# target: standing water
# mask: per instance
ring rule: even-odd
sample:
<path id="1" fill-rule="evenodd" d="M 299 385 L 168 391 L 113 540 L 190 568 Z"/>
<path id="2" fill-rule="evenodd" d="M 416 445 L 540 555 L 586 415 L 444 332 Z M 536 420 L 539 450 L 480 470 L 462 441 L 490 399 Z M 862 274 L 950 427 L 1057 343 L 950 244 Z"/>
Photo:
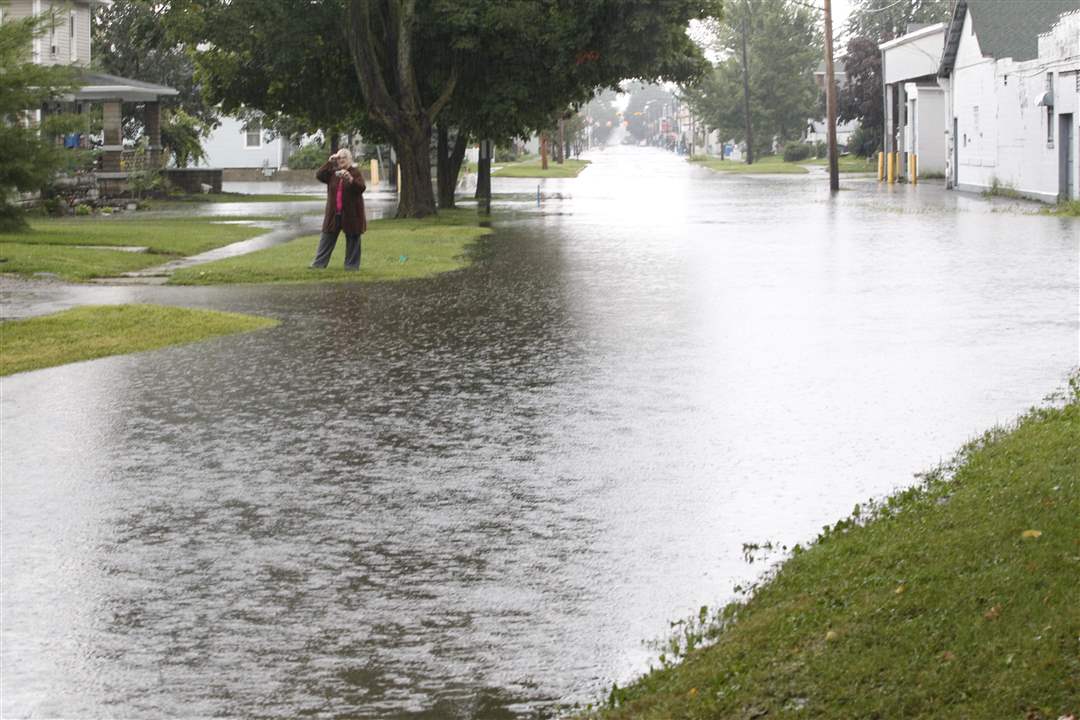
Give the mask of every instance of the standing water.
<path id="1" fill-rule="evenodd" d="M 2 716 L 7 717 L 301 716 L 498 718 L 535 715 L 560 703 L 593 700 L 610 684 L 644 671 L 670 621 L 730 599 L 733 585 L 754 576 L 741 553 L 743 542 L 801 543 L 866 499 L 905 485 L 982 429 L 1015 416 L 1057 386 L 1077 360 L 1079 224 L 1015 211 L 991 212 L 988 203 L 923 184 L 918 189 L 853 181 L 833 200 L 820 178 L 719 176 L 658 151 L 612 147 L 576 180 L 544 182 L 542 215 L 535 212 L 531 181 L 497 180 L 496 190 L 524 199 L 482 244 L 472 268 L 431 280 L 401 284 L 93 289 L 109 301 L 156 301 L 271 315 L 283 321 L 271 331 L 17 375 L 3 380 Z"/>

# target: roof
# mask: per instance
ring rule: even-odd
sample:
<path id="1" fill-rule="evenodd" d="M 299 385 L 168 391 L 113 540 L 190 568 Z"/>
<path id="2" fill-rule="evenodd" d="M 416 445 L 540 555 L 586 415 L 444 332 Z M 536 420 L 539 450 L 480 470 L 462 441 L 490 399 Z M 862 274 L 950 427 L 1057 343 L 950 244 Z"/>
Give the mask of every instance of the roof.
<path id="1" fill-rule="evenodd" d="M 80 86 L 73 94 L 73 98 L 79 100 L 120 100 L 130 102 L 153 102 L 164 96 L 175 96 L 180 93 L 174 88 L 122 77 L 95 72 L 85 72 L 80 75 L 78 82 Z"/>
<path id="2" fill-rule="evenodd" d="M 947 76 L 952 72 L 966 14 L 969 10 L 983 55 L 999 59 L 1007 57 L 1019 62 L 1033 59 L 1038 56 L 1038 36 L 1050 30 L 1063 14 L 1080 10 L 1080 0 L 957 0 L 947 34 L 945 51 L 938 75 Z"/>
<path id="3" fill-rule="evenodd" d="M 879 49 L 883 51 L 906 44 L 943 32 L 947 27 L 945 23 L 937 23 L 933 24 L 924 24 L 912 29 L 906 34 L 896 38 L 879 44 Z"/>

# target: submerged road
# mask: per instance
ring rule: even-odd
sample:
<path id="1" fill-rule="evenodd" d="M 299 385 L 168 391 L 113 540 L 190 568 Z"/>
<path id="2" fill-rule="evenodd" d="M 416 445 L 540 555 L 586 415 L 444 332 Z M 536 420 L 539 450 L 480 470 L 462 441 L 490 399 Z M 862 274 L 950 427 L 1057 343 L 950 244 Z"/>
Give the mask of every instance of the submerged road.
<path id="1" fill-rule="evenodd" d="M 300 716 L 505 718 L 593 698 L 646 668 L 670 622 L 731 599 L 733 586 L 762 570 L 743 561 L 743 542 L 803 543 L 862 501 L 907 485 L 974 435 L 1042 400 L 1078 362 L 1080 222 L 1007 210 L 929 185 L 890 188 L 851 179 L 833 200 L 822 178 L 720 176 L 655 150 L 611 147 L 576 180 L 543 182 L 543 213 L 531 209 L 537 181 L 497 180 L 514 213 L 499 218 L 474 267 L 432 280 L 397 284 L 202 288 L 41 286 L 38 300 L 51 303 L 153 301 L 270 315 L 283 322 L 269 331 L 7 377 L 2 386 L 2 716 L 8 717 Z"/>

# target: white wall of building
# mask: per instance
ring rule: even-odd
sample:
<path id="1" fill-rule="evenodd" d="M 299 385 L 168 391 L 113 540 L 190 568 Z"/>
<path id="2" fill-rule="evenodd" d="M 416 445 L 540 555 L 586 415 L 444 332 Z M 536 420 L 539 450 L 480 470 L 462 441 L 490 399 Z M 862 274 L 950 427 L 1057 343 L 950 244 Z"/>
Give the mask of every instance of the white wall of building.
<path id="1" fill-rule="evenodd" d="M 89 66 L 91 59 L 91 24 L 92 8 L 90 0 L 5 0 L 2 16 L 3 20 L 21 19 L 55 10 L 58 16 L 55 26 L 33 41 L 32 56 L 34 62 L 47 66 L 68 65 Z"/>
<path id="2" fill-rule="evenodd" d="M 239 119 L 232 117 L 222 117 L 220 124 L 203 144 L 207 159 L 195 166 L 228 169 L 249 169 L 268 168 L 276 171 L 282 167 L 286 158 L 284 140 L 279 137 L 269 140 L 269 133 L 262 131 L 257 134 L 258 144 L 252 143 L 244 123 Z"/>
<path id="3" fill-rule="evenodd" d="M 947 111 L 944 90 L 937 86 L 920 86 L 910 83 L 906 88 L 909 105 L 909 128 L 905 133 L 906 142 L 904 151 L 915 154 L 918 160 L 918 172 L 921 177 L 932 173 L 944 175 L 946 169 L 947 145 L 946 122 Z"/>
<path id="4" fill-rule="evenodd" d="M 943 48 L 946 24 L 939 23 L 882 44 L 884 64 L 883 69 L 884 83 L 893 84 L 915 78 L 937 75 Z"/>
<path id="5" fill-rule="evenodd" d="M 997 186 L 1051 202 L 1057 200 L 1061 188 L 1062 142 L 1072 142 L 1065 151 L 1072 160 L 1071 197 L 1080 198 L 1080 159 L 1077 155 L 1080 112 L 1077 99 L 1080 65 L 1080 13 L 1069 14 L 1039 41 L 1040 58 L 1018 63 L 1007 58 L 999 60 L 983 57 L 971 28 L 970 12 L 965 20 L 952 79 L 953 112 L 957 125 L 957 186 L 963 190 L 981 191 Z M 1053 111 L 1039 100 L 1047 90 L 1053 91 Z M 1071 130 L 1062 139 L 1060 125 L 1063 115 Z"/>

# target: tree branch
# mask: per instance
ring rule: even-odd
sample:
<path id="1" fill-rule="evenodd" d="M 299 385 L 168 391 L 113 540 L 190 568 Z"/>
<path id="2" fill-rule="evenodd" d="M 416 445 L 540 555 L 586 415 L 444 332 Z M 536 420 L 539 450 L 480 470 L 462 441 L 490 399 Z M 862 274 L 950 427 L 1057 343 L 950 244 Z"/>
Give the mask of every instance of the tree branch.
<path id="1" fill-rule="evenodd" d="M 400 113 L 400 108 L 387 89 L 382 69 L 375 48 L 375 39 L 370 16 L 370 0 L 351 0 L 347 15 L 346 34 L 355 70 L 371 116 L 390 128 L 395 124 L 394 116 Z"/>
<path id="2" fill-rule="evenodd" d="M 456 88 L 459 78 L 459 65 L 455 61 L 452 66 L 450 76 L 447 83 L 438 99 L 428 108 L 427 114 L 433 123 L 439 114 L 450 101 Z"/>

